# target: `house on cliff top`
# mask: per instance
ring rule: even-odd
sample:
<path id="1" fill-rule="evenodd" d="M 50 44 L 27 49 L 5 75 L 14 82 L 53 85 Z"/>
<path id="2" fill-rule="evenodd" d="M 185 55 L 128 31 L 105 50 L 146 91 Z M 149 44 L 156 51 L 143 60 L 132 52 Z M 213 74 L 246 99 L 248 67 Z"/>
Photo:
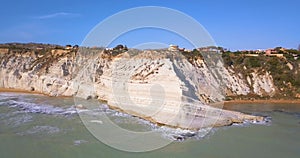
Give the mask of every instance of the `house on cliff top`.
<path id="1" fill-rule="evenodd" d="M 170 51 L 178 51 L 179 50 L 179 46 L 177 45 L 175 45 L 171 44 L 168 49 Z"/>

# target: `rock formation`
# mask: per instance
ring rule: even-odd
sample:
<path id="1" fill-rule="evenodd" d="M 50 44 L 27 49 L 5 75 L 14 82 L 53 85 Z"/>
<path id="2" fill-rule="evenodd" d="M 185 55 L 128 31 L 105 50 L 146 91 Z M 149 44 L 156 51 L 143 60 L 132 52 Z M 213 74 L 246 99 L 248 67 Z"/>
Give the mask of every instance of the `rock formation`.
<path id="1" fill-rule="evenodd" d="M 225 98 L 225 92 L 229 88 L 231 93 L 246 95 L 252 90 L 244 82 L 251 82 L 254 93 L 261 94 L 263 91 L 271 94 L 274 90 L 272 79 L 268 73 L 260 75 L 253 74 L 253 78 L 245 81 L 240 74 L 236 74 L 230 69 L 225 68 L 219 57 L 214 56 L 214 54 L 204 54 L 203 58 L 197 58 L 194 60 L 190 61 L 178 52 L 165 50 L 149 50 L 141 51 L 132 49 L 128 51 L 113 52 L 98 48 L 80 48 L 79 51 L 75 50 L 55 49 L 45 52 L 38 52 L 33 50 L 19 51 L 9 51 L 0 54 L 0 87 L 6 88 L 19 89 L 38 92 L 52 96 L 71 96 L 89 99 L 96 99 L 105 100 L 111 108 L 125 112 L 159 124 L 188 129 L 197 129 L 206 127 L 230 125 L 234 123 L 240 123 L 246 121 L 262 121 L 263 117 L 252 116 L 236 112 L 224 110 L 210 106 L 211 103 L 221 103 Z"/>

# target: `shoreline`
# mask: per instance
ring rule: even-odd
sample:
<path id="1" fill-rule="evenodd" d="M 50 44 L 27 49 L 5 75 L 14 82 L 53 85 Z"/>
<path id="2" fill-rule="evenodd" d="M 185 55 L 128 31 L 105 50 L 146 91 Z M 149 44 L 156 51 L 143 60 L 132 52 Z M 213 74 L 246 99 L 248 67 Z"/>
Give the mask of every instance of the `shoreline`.
<path id="1" fill-rule="evenodd" d="M 62 98 L 66 98 L 71 97 L 73 96 L 51 96 L 51 95 L 40 92 L 27 90 L 18 89 L 6 88 L 0 88 L 0 93 L 16 93 L 31 94 L 35 94 L 42 95 L 50 97 Z"/>
<path id="2" fill-rule="evenodd" d="M 25 90 L 18 89 L 4 88 L 0 88 L 0 92 L 4 92 L 5 94 L 5 92 L 18 93 L 34 94 L 36 94 L 47 95 L 45 94 L 40 92 Z"/>
<path id="3" fill-rule="evenodd" d="M 256 100 L 238 100 L 224 101 L 224 105 L 242 104 L 300 104 L 300 99 L 289 100 L 285 99 L 270 99 L 266 100 L 258 99 Z"/>
<path id="4" fill-rule="evenodd" d="M 300 104 L 300 99 L 289 100 L 285 99 L 270 99 L 266 100 L 259 99 L 255 100 L 236 100 L 224 101 L 224 106 L 228 106 L 236 104 Z M 0 88 L 0 93 L 3 92 L 3 93 L 7 92 L 12 93 L 17 93 L 34 94 L 38 94 L 47 96 L 52 97 L 57 97 L 61 98 L 66 97 L 73 97 L 71 96 L 51 96 L 47 94 L 35 91 L 24 90 L 20 89 L 2 88 Z"/>

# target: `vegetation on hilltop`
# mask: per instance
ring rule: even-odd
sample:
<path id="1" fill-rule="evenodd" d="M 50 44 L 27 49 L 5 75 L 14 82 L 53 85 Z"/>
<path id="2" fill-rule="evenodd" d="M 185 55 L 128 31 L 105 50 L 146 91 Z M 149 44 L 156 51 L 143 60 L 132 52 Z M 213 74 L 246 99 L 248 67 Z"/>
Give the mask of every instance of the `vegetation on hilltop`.
<path id="1" fill-rule="evenodd" d="M 263 73 L 268 72 L 272 75 L 275 86 L 278 88 L 277 91 L 278 92 L 276 97 L 282 98 L 283 97 L 288 97 L 293 98 L 298 93 L 300 93 L 300 59 L 295 57 L 294 53 L 299 53 L 298 51 L 292 50 L 288 50 L 282 58 L 273 56 L 272 57 L 261 54 L 257 56 L 247 56 L 243 53 L 239 52 L 224 52 L 222 55 L 225 66 L 232 68 L 236 72 L 241 74 L 245 77 L 246 76 L 253 76 L 250 74 L 254 72 L 258 73 Z"/>
<path id="2" fill-rule="evenodd" d="M 199 50 L 195 49 L 194 48 L 191 52 L 187 52 L 183 51 L 181 52 L 183 56 L 184 56 L 188 59 L 187 60 L 191 62 L 192 61 L 199 59 L 203 59 L 203 56 Z"/>
<path id="3" fill-rule="evenodd" d="M 34 43 L 7 43 L 3 44 L 0 44 L 0 48 L 18 49 L 25 49 L 29 50 L 36 49 L 63 49 L 64 47 L 59 45 L 51 44 Z"/>

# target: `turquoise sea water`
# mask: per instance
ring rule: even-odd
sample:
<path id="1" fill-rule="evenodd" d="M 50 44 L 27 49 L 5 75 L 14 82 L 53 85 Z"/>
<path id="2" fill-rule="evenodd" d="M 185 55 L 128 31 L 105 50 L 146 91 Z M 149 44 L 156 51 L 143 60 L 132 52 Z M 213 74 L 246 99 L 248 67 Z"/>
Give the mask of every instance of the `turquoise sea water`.
<path id="1" fill-rule="evenodd" d="M 176 157 L 231 158 L 280 158 L 284 157 L 291 158 L 296 158 L 300 157 L 300 105 L 282 105 L 266 104 L 232 105 L 230 109 L 258 115 L 262 115 L 271 118 L 270 123 L 260 124 L 247 124 L 240 126 L 234 126 L 215 129 L 209 134 L 203 138 L 198 137 L 195 135 L 183 141 L 176 141 L 165 147 L 151 152 L 135 153 L 120 151 L 110 147 L 100 142 L 86 129 L 72 105 L 74 104 L 72 98 L 55 98 L 30 94 L 0 93 L 0 158 L 33 158 L 37 157 L 50 158 L 80 158 L 119 157 Z M 140 131 L 147 130 L 152 130 L 153 126 L 146 122 L 130 116 L 109 110 L 112 119 L 122 126 Z M 165 131 L 162 135 L 162 139 L 170 139 L 174 133 L 171 131 Z"/>

